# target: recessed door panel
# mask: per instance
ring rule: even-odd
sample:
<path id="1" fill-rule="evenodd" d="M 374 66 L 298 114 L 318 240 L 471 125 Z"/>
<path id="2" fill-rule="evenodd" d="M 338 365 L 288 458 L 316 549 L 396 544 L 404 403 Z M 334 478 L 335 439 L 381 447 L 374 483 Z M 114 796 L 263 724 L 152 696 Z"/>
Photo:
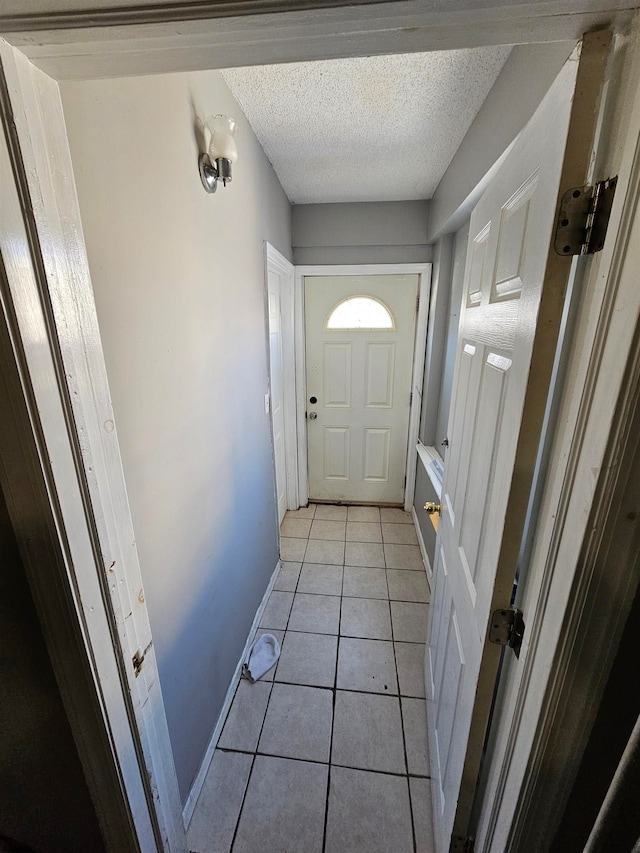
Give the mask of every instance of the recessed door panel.
<path id="1" fill-rule="evenodd" d="M 350 431 L 349 427 L 326 427 L 324 431 L 324 478 L 335 480 L 347 480 L 349 477 Z"/>
<path id="2" fill-rule="evenodd" d="M 395 351 L 396 347 L 395 342 L 385 343 L 373 343 L 367 342 L 366 346 L 365 367 L 365 406 L 369 408 L 391 408 L 393 404 L 393 394 Z"/>
<path id="3" fill-rule="evenodd" d="M 490 352 L 484 360 L 477 406 L 475 414 L 465 498 L 456 515 L 460 547 L 471 575 L 471 579 L 475 578 L 479 555 L 480 537 L 485 525 L 488 497 L 491 492 L 491 476 L 496 467 L 497 444 L 500 432 L 498 428 L 501 419 L 511 360 L 503 355 Z"/>
<path id="4" fill-rule="evenodd" d="M 324 342 L 323 374 L 324 406 L 335 408 L 348 408 L 351 404 L 351 383 L 352 379 L 351 362 L 351 343 L 330 343 Z"/>
<path id="5" fill-rule="evenodd" d="M 389 455 L 391 432 L 390 428 L 365 429 L 364 447 L 363 479 L 367 481 L 386 482 L 389 478 Z"/>
<path id="6" fill-rule="evenodd" d="M 537 184 L 537 169 L 506 203 L 501 211 L 495 271 L 491 297 L 492 301 L 519 298 L 522 286 L 522 277 L 525 260 L 525 239 L 531 203 Z"/>
<path id="7" fill-rule="evenodd" d="M 471 273 L 468 278 L 467 297 L 467 308 L 469 308 L 480 305 L 482 298 L 482 286 L 484 278 L 488 243 L 491 225 L 489 221 L 472 241 L 470 251 L 469 264 Z"/>

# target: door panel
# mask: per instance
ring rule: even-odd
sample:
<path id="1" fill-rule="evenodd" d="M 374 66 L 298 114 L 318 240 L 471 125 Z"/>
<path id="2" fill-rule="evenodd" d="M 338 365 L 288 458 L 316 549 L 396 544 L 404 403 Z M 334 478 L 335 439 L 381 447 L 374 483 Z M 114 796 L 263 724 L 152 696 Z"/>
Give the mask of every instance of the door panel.
<path id="1" fill-rule="evenodd" d="M 308 442 L 309 492 L 310 499 L 339 501 L 403 503 L 404 494 L 418 275 L 373 275 L 367 276 L 306 277 L 305 282 L 307 393 L 307 409 L 318 417 L 307 420 Z M 387 306 L 393 318 L 393 328 L 328 328 L 328 318 L 340 315 L 344 300 L 367 295 L 377 301 L 374 308 L 382 323 L 388 319 Z M 311 397 L 318 398 L 316 403 L 309 402 Z"/>
<path id="2" fill-rule="evenodd" d="M 365 378 L 366 393 L 364 406 L 368 408 L 391 408 L 393 404 L 393 397 L 395 350 L 395 343 L 367 343 Z"/>
<path id="3" fill-rule="evenodd" d="M 571 260 L 554 255 L 550 243 L 558 198 L 567 187 L 585 182 L 602 72 L 608 48 L 607 36 L 585 39 L 580 60 L 569 60 L 484 194 L 471 217 L 464 292 L 449 425 L 449 435 L 434 574 L 434 591 L 428 642 L 426 683 L 432 768 L 435 853 L 448 852 L 452 835 L 468 835 L 471 810 L 500 653 L 487 639 L 489 615 L 495 608 L 508 608 L 561 314 Z"/>

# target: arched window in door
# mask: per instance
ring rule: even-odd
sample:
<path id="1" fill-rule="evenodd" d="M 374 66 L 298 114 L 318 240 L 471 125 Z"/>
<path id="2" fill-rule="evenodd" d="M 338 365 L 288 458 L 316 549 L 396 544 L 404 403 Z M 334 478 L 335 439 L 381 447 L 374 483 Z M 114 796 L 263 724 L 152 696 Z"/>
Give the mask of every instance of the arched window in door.
<path id="1" fill-rule="evenodd" d="M 387 306 L 381 301 L 375 297 L 359 295 L 361 296 L 351 296 L 337 304 L 330 313 L 326 323 L 326 330 L 395 330 L 395 322 L 393 316 Z"/>

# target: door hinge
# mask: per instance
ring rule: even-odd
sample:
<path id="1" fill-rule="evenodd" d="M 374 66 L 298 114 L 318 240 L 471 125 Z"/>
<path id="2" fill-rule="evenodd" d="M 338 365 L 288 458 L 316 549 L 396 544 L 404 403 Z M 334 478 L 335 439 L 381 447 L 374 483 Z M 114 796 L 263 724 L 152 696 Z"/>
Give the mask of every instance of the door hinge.
<path id="1" fill-rule="evenodd" d="M 450 853 L 474 853 L 474 841 L 472 838 L 463 836 L 451 836 Z"/>
<path id="2" fill-rule="evenodd" d="M 492 615 L 489 630 L 489 641 L 494 644 L 512 647 L 518 659 L 522 643 L 525 627 L 522 610 L 514 609 L 498 609 Z"/>
<path id="3" fill-rule="evenodd" d="M 411 406 L 413 399 L 413 391 L 411 391 L 410 394 L 410 398 L 409 402 Z"/>
<path id="4" fill-rule="evenodd" d="M 554 241 L 554 247 L 557 254 L 565 256 L 594 254 L 603 248 L 609 222 L 617 181 L 617 176 L 597 183 L 593 186 L 588 185 L 572 188 L 565 192 L 561 200 Z"/>

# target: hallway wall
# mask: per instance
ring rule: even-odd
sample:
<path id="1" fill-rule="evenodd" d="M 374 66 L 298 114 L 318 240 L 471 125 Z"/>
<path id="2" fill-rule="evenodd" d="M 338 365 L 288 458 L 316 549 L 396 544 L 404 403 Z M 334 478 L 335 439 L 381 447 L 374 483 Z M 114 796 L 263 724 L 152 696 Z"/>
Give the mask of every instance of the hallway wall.
<path id="1" fill-rule="evenodd" d="M 268 386 L 265 311 L 264 240 L 291 259 L 290 205 L 262 149 L 218 72 L 197 73 L 63 84 L 61 88 L 104 351 L 181 796 L 185 801 L 206 749 L 251 624 L 278 557 L 270 424 L 263 400 Z M 201 185 L 197 165 L 202 120 L 219 112 L 237 120 L 238 160 L 231 185 L 209 196 Z"/>
<path id="2" fill-rule="evenodd" d="M 431 246 L 427 245 L 427 230 L 429 219 L 429 201 L 393 201 L 389 202 L 363 202 L 296 205 L 292 206 L 292 237 L 294 260 L 297 265 L 326 264 L 424 263 L 431 261 Z"/>

